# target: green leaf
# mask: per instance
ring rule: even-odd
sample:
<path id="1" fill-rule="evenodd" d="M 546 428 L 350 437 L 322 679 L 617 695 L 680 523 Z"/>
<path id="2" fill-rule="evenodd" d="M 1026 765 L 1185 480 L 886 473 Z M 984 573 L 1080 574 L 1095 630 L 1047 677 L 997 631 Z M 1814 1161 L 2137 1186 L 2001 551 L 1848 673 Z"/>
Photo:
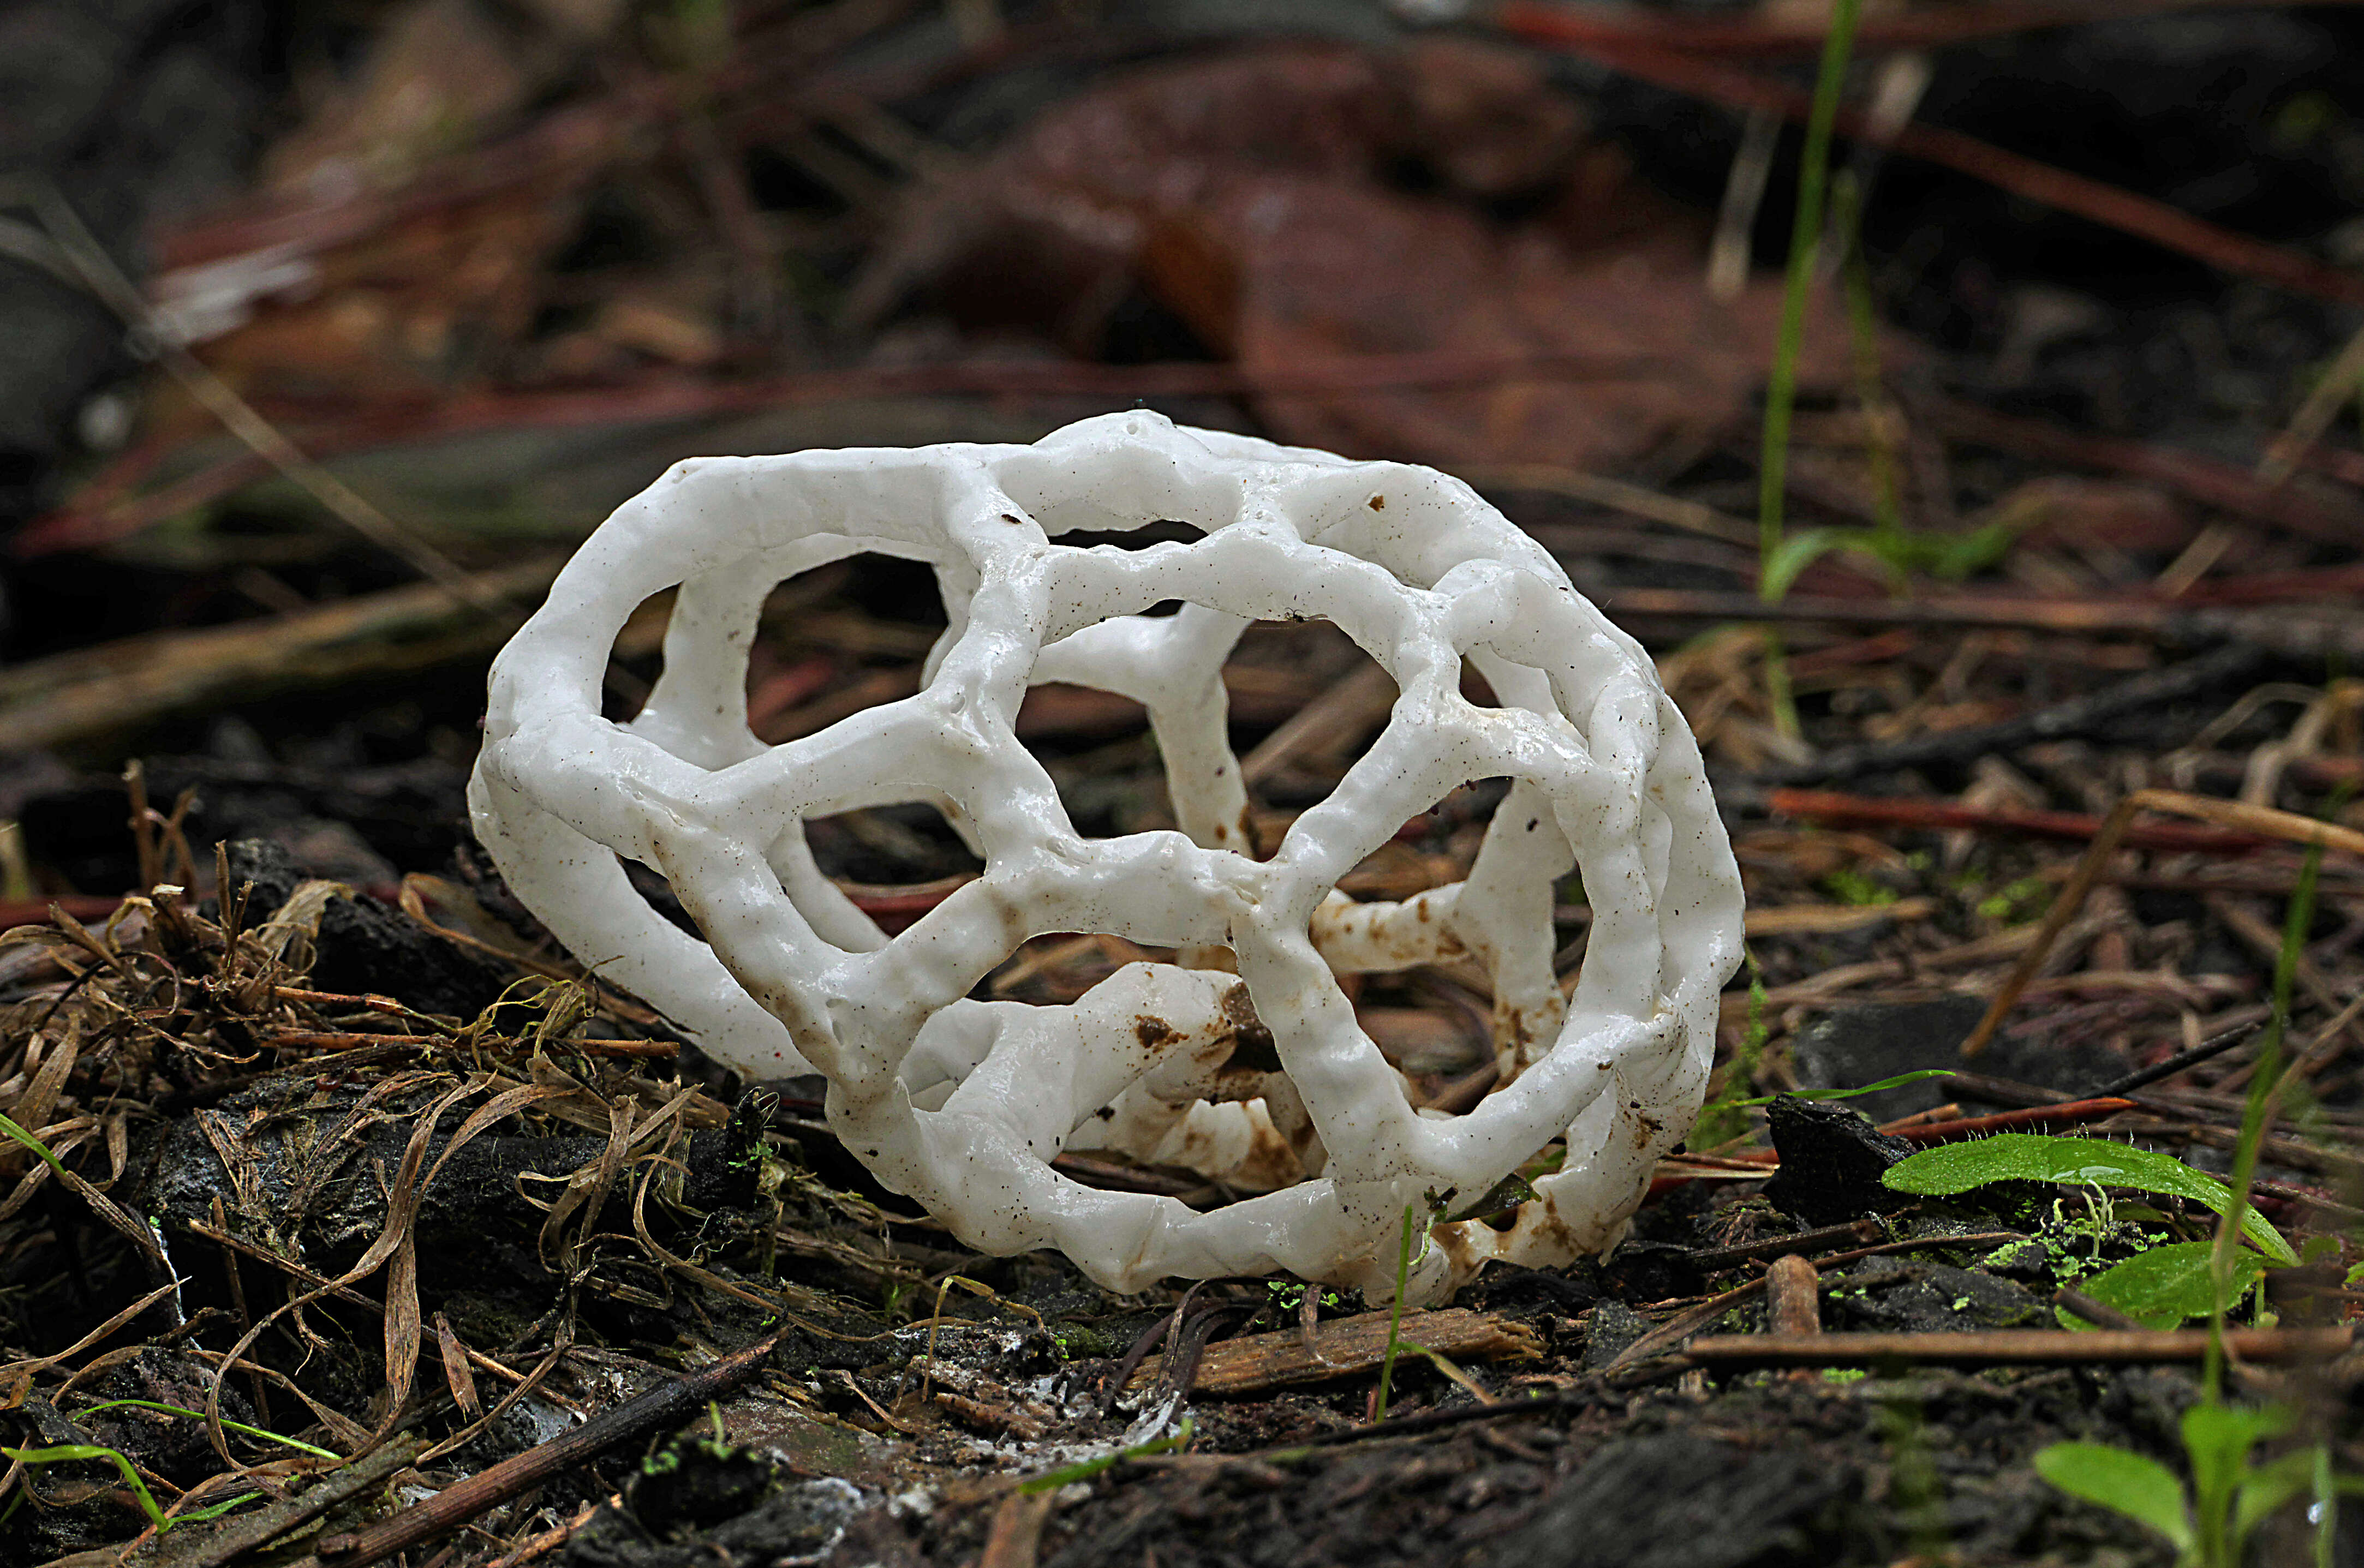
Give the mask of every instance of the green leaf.
<path id="1" fill-rule="evenodd" d="M 1938 1146 L 1907 1157 L 1883 1173 L 1883 1183 L 1892 1189 L 1924 1195 L 1949 1195 L 2003 1182 L 2023 1181 L 2130 1188 L 2191 1199 L 2221 1214 L 2231 1207 L 2232 1193 L 2224 1184 L 2165 1154 L 2097 1139 L 2007 1133 L 1991 1138 Z M 2242 1233 L 2275 1263 L 2296 1264 L 2298 1256 L 2276 1229 L 2252 1209 L 2244 1209 Z"/>
<path id="2" fill-rule="evenodd" d="M 1861 530 L 1814 527 L 1786 537 L 1775 549 L 1763 556 L 1760 571 L 1760 594 L 1768 600 L 1779 601 L 1807 567 L 1823 555 L 1835 550 L 1856 547 Z"/>
<path id="3" fill-rule="evenodd" d="M 2190 1318 L 2209 1316 L 2214 1302 L 2211 1241 L 2195 1241 L 2156 1246 L 2121 1262 L 2080 1286 L 2086 1294 L 2154 1329 L 2175 1329 Z M 2256 1252 L 2243 1251 L 2235 1252 L 2228 1296 L 2236 1298 L 2254 1285 L 2268 1265 Z"/>
<path id="4" fill-rule="evenodd" d="M 1514 1171 L 1469 1205 L 1455 1211 L 1447 1217 L 1450 1222 L 1487 1218 L 1514 1209 L 1537 1195 L 1532 1186 L 1521 1173 Z"/>
<path id="5" fill-rule="evenodd" d="M 2205 1398 L 2185 1411 L 2180 1427 L 2192 1472 L 2192 1493 L 2200 1529 L 2213 1543 L 2223 1544 L 2233 1525 L 2238 1491 L 2249 1473 L 2248 1455 L 2259 1440 L 2288 1429 L 2291 1414 L 2277 1407 L 2255 1408 L 2227 1405 Z"/>
<path id="6" fill-rule="evenodd" d="M 1998 562 L 2011 550 L 2027 519 L 2006 517 L 1988 524 L 1969 533 L 1940 540 L 1927 564 L 1935 575 L 1957 582 Z"/>
<path id="7" fill-rule="evenodd" d="M 2180 1551 L 2189 1551 L 2194 1544 L 2194 1533 L 2180 1484 L 2168 1468 L 2142 1455 L 2106 1445 L 2059 1442 L 2036 1452 L 2033 1465 L 2049 1484 L 2075 1496 L 2108 1507 L 2160 1531 Z"/>
<path id="8" fill-rule="evenodd" d="M 2287 1504 L 2314 1489 L 2317 1450 L 2304 1449 L 2280 1457 L 2247 1472 L 2237 1489 L 2233 1527 L 2235 1544 L 2246 1540 L 2257 1525 Z"/>

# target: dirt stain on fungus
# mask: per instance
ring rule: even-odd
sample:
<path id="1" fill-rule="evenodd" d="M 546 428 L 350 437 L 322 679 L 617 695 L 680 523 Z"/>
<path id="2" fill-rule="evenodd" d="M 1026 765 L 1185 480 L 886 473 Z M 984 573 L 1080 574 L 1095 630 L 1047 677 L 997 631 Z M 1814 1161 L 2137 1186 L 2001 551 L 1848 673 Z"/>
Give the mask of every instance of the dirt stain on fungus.
<path id="1" fill-rule="evenodd" d="M 1273 1035 L 1257 1016 L 1247 987 L 1243 984 L 1226 990 L 1221 1003 L 1223 1017 L 1233 1036 L 1234 1046 L 1232 1053 L 1218 1071 L 1226 1073 L 1237 1072 L 1275 1073 L 1284 1071 Z"/>
<path id="2" fill-rule="evenodd" d="M 1165 1020 L 1150 1015 L 1138 1015 L 1135 1019 L 1134 1033 L 1143 1048 L 1154 1054 L 1161 1051 L 1184 1037 Z"/>

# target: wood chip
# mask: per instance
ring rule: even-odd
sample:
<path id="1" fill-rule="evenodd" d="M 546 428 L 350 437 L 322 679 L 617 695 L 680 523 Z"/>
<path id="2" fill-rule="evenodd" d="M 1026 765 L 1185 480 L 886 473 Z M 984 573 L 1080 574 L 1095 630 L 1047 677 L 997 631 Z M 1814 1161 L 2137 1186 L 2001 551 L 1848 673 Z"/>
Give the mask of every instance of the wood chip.
<path id="1" fill-rule="evenodd" d="M 1380 1311 L 1323 1321 L 1313 1335 L 1310 1353 L 1304 1336 L 1295 1328 L 1214 1343 L 1204 1351 L 1192 1385 L 1194 1394 L 1243 1394 L 1296 1385 L 1335 1380 L 1378 1369 L 1387 1355 L 1389 1313 Z M 1466 1308 L 1405 1313 L 1399 1328 L 1399 1362 L 1417 1345 L 1458 1362 L 1533 1357 L 1542 1351 L 1539 1338 L 1527 1326 Z M 1162 1357 L 1146 1360 L 1127 1386 L 1148 1386 L 1158 1376 Z"/>

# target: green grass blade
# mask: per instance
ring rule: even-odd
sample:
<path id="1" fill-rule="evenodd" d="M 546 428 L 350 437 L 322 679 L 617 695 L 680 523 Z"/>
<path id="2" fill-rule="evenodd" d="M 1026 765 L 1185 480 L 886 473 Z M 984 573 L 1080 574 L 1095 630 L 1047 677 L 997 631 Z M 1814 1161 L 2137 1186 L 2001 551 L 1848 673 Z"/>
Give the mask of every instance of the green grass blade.
<path id="1" fill-rule="evenodd" d="M 165 1515 L 147 1485 L 130 1461 L 117 1450 L 98 1445 L 65 1444 L 36 1449 L 0 1449 L 0 1455 L 28 1465 L 97 1461 L 112 1462 L 160 1534 L 166 1532 L 176 1522 Z"/>
<path id="2" fill-rule="evenodd" d="M 1403 1214 L 1395 1293 L 1390 1310 L 1388 1331 L 1372 1418 L 1374 1423 L 1384 1420 L 1391 1390 L 1392 1375 L 1399 1351 L 1403 1297 L 1408 1281 L 1415 1207 L 1407 1204 Z"/>
<path id="3" fill-rule="evenodd" d="M 343 1457 L 332 1451 L 272 1431 L 224 1418 L 220 1423 L 223 1428 L 260 1440 L 280 1444 L 324 1459 L 340 1460 Z M 127 1398 L 107 1401 L 94 1405 L 76 1412 L 77 1419 L 106 1409 L 123 1407 L 143 1408 L 165 1414 L 204 1420 L 204 1413 L 195 1409 L 143 1399 Z"/>
<path id="4" fill-rule="evenodd" d="M 1813 265 L 1824 217 L 1830 143 L 1859 13 L 1860 0 L 1834 0 L 1809 118 L 1801 164 L 1799 193 L 1789 256 L 1783 307 L 1767 389 L 1760 472 L 1760 572 L 1767 571 L 1782 540 L 1789 437 Z M 1760 581 L 1760 592 L 1768 602 L 1779 598 L 1767 581 Z"/>
<path id="5" fill-rule="evenodd" d="M 1153 1440 L 1110 1453 L 1053 1470 L 1021 1483 L 1019 1491 L 1031 1495 L 1057 1490 L 1074 1483 L 1090 1479 L 1132 1458 L 1180 1451 L 1188 1445 L 1194 1436 L 1194 1424 L 1187 1418 L 1172 1436 Z"/>
<path id="6" fill-rule="evenodd" d="M 0 1133 L 33 1152 L 62 1178 L 66 1173 L 64 1168 L 52 1151 L 35 1136 L 5 1114 L 0 1114 Z"/>

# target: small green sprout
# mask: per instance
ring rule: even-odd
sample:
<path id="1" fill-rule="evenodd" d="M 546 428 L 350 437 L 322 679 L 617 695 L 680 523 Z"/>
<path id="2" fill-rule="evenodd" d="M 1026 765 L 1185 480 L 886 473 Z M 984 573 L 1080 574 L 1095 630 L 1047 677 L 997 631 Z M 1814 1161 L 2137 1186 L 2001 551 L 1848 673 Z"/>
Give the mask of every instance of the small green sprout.
<path id="1" fill-rule="evenodd" d="M 229 1499 L 179 1515 L 168 1515 L 158 1503 L 151 1490 L 130 1460 L 115 1449 L 91 1444 L 64 1444 L 40 1448 L 0 1449 L 0 1456 L 28 1465 L 98 1461 L 112 1462 L 160 1536 L 180 1524 L 211 1519 L 262 1495 L 259 1492 L 241 1493 Z"/>
<path id="2" fill-rule="evenodd" d="M 1187 1417 L 1174 1434 L 1129 1447 L 1112 1453 L 1080 1462 L 1045 1473 L 1021 1483 L 1018 1491 L 1029 1496 L 1059 1490 L 1070 1485 L 1089 1479 L 1132 1459 L 1185 1450 L 1194 1437 L 1194 1423 Z"/>

